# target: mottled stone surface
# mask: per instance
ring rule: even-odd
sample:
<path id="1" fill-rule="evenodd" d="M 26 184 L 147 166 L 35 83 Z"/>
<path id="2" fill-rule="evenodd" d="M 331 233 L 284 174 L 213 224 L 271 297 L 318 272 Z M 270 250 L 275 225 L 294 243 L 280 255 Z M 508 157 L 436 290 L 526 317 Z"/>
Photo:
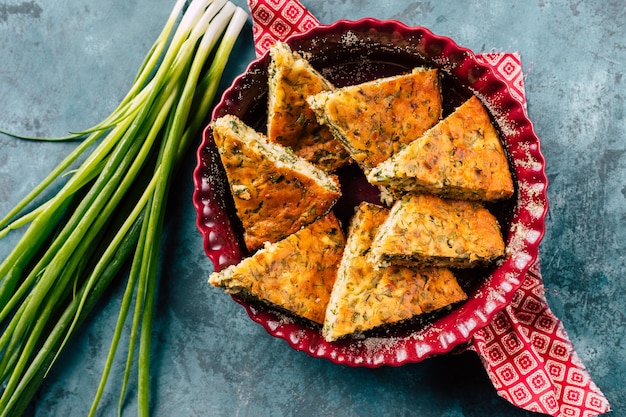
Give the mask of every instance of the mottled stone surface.
<path id="1" fill-rule="evenodd" d="M 547 233 L 541 247 L 542 269 L 550 306 L 563 321 L 579 355 L 599 387 L 606 393 L 618 417 L 626 411 L 626 310 L 623 299 L 626 289 L 626 137 L 624 120 L 626 45 L 624 0 L 603 1 L 543 0 L 512 2 L 507 0 L 437 1 L 359 0 L 304 1 L 321 22 L 370 16 L 424 26 L 478 52 L 519 50 L 523 60 L 529 110 L 547 160 L 550 208 L 547 220 Z M 221 292 L 208 287 L 206 279 L 212 267 L 203 252 L 191 201 L 194 155 L 190 154 L 176 183 L 166 233 L 153 355 L 152 406 L 156 416 L 425 416 L 529 416 L 497 397 L 474 353 L 441 357 L 397 368 L 353 369 L 310 358 L 271 336 L 249 319 L 242 308 Z M 92 125 L 111 112 L 127 90 L 140 63 L 172 7 L 173 1 L 4 0 L 0 2 L 0 128 L 29 135 L 57 136 Z M 91 402 L 108 347 L 122 288 L 117 289 L 54 368 L 29 413 L 36 416 L 84 415 Z M 0 135 L 0 211 L 2 215 L 76 145 L 26 142 Z M 227 86 L 254 56 L 249 25 L 224 79 Z M 123 364 L 114 365 L 112 381 L 103 398 L 103 416 L 115 413 Z M 0 241 L 0 255 L 5 255 L 15 236 Z M 129 393 L 127 409 L 133 415 L 136 392 Z"/>

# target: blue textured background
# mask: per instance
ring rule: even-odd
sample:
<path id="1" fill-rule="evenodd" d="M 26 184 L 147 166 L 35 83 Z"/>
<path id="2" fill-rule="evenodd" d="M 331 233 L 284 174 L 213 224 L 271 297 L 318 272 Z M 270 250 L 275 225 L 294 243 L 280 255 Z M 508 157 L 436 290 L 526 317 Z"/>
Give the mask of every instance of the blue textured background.
<path id="1" fill-rule="evenodd" d="M 624 278 L 626 241 L 626 138 L 624 118 L 626 46 L 626 1 L 525 0 L 421 1 L 382 0 L 303 1 L 322 23 L 369 16 L 425 26 L 477 52 L 518 51 L 522 54 L 529 111 L 547 159 L 550 209 L 547 219 L 547 233 L 541 247 L 542 268 L 549 304 L 565 326 L 583 363 L 612 403 L 614 416 L 626 416 L 626 282 Z M 195 226 L 195 212 L 191 202 L 194 155 L 190 154 L 177 182 L 167 223 L 153 360 L 152 401 L 154 416 L 439 416 L 529 416 L 497 397 L 476 356 L 470 353 L 436 358 L 398 368 L 350 369 L 294 351 L 283 341 L 271 337 L 228 297 L 205 283 L 212 267 L 202 251 L 202 239 Z M 0 129 L 33 135 L 53 136 L 88 127 L 108 115 L 128 89 L 139 64 L 162 27 L 175 1 L 1 0 L 0 5 Z M 28 413 L 37 416 L 83 416 L 90 405 L 106 354 L 119 303 L 119 291 L 105 304 L 63 356 Z M 0 212 L 4 213 L 40 180 L 75 145 L 25 142 L 0 135 Z M 250 28 L 248 24 L 222 82 L 227 86 L 254 57 Z M 103 397 L 101 416 L 115 413 L 122 364 L 113 369 L 112 383 Z M 15 236 L 0 241 L 0 255 L 6 254 Z M 135 406 L 132 392 L 127 405 L 131 415 Z M 234 1 L 245 8 L 246 1 Z"/>

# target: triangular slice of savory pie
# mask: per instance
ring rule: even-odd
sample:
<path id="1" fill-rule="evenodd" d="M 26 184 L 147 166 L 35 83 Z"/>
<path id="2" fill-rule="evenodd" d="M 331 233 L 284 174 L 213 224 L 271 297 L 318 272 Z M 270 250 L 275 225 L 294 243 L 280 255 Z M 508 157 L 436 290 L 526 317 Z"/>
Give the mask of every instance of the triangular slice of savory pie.
<path id="1" fill-rule="evenodd" d="M 332 212 L 315 222 L 282 240 L 272 244 L 268 244 L 249 257 L 245 258 L 239 263 L 210 275 L 209 283 L 214 286 L 223 288 L 228 293 L 256 298 L 314 322 L 321 324 L 324 318 L 327 304 L 336 276 L 338 266 L 344 249 L 345 239 L 339 222 Z"/>
<path id="2" fill-rule="evenodd" d="M 343 143 L 353 158 L 366 173 L 372 168 L 388 158 L 410 142 L 418 138 L 428 129 L 440 120 L 442 113 L 442 104 L 441 85 L 437 69 L 416 68 L 411 73 L 382 78 L 367 82 L 317 94 L 308 98 L 307 102 L 315 112 L 320 123 L 328 125 L 339 141 Z"/>
<path id="3" fill-rule="evenodd" d="M 235 116 L 227 115 L 213 121 L 212 126 L 213 137 L 229 182 L 237 213 L 244 229 L 244 240 L 248 250 L 253 250 L 268 242 L 275 242 L 295 232 L 328 212 L 341 194 L 337 178 L 331 175 L 292 153 L 289 149 L 268 141 L 266 137 L 245 124 Z"/>
<path id="4" fill-rule="evenodd" d="M 389 214 L 389 209 L 369 203 L 360 203 L 350 224 L 345 248 L 327 309 L 322 334 L 327 341 L 332 341 L 344 336 L 359 333 L 384 325 L 398 323 L 419 315 L 437 310 L 468 298 L 450 270 L 445 268 L 416 268 L 394 265 L 384 268 L 378 268 L 369 260 L 367 255 L 377 231 Z"/>
<path id="5" fill-rule="evenodd" d="M 318 123 L 314 113 L 309 107 L 306 100 L 309 96 L 325 91 L 333 90 L 334 86 L 312 67 L 309 62 L 283 42 L 277 42 L 270 50 L 271 59 L 268 70 L 269 74 L 268 95 L 268 115 L 267 136 L 272 141 L 291 148 L 293 152 L 319 167 L 328 171 L 332 171 L 351 162 L 351 158 L 343 145 L 335 139 L 329 128 Z"/>
<path id="6" fill-rule="evenodd" d="M 388 217 L 381 227 L 373 242 L 370 256 L 374 262 L 381 265 L 396 264 L 466 268 L 487 264 L 503 256 L 505 247 L 498 221 L 489 211 L 478 202 L 472 201 L 444 199 L 436 196 L 425 195 L 408 195 L 395 202 Z"/>
<path id="7" fill-rule="evenodd" d="M 372 184 L 388 188 L 391 193 L 396 195 L 408 192 L 428 192 L 452 198 L 492 201 L 508 198 L 513 194 L 513 183 L 506 155 L 497 132 L 493 125 L 485 108 L 478 98 L 473 96 L 452 113 L 418 139 L 409 144 L 402 150 L 370 171 L 366 177 Z"/>

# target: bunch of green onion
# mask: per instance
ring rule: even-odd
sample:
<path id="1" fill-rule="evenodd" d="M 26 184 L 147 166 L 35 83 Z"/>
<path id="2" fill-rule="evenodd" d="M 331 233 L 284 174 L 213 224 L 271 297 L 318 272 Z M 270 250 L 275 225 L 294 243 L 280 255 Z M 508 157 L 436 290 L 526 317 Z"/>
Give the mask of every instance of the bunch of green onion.
<path id="1" fill-rule="evenodd" d="M 99 124 L 83 132 L 52 140 L 81 140 L 74 150 L 37 186 L 0 221 L 0 239 L 16 228 L 24 228 L 21 237 L 0 265 L 0 417 L 21 415 L 39 388 L 45 376 L 67 343 L 116 277 L 127 271 L 127 282 L 109 353 L 99 386 L 96 391 L 90 415 L 95 413 L 106 383 L 129 312 L 133 307 L 132 324 L 118 411 L 121 415 L 127 385 L 137 351 L 138 393 L 138 412 L 147 416 L 149 409 L 150 338 L 158 270 L 158 258 L 168 190 L 177 166 L 206 121 L 228 58 L 247 18 L 247 13 L 225 0 L 178 0 L 162 31 L 146 57 L 129 92 L 114 111 Z M 63 187 L 57 191 L 49 191 L 51 184 L 60 177 L 66 178 Z"/>

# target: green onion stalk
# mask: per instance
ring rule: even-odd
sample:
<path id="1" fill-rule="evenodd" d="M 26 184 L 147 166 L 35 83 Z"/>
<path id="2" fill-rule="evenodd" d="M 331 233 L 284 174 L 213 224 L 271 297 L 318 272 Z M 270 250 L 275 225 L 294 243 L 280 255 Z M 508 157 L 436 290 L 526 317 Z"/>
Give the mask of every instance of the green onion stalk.
<path id="1" fill-rule="evenodd" d="M 170 183 L 178 165 L 205 123 L 230 54 L 247 18 L 247 13 L 227 0 L 178 0 L 160 34 L 145 58 L 128 93 L 110 115 L 92 128 L 60 138 L 37 138 L 13 135 L 17 138 L 43 140 L 77 140 L 77 146 L 27 195 L 0 220 L 0 240 L 15 229 L 23 230 L 19 239 L 0 264 L 0 417 L 21 416 L 64 348 L 116 279 L 125 274 L 127 281 L 109 352 L 89 415 L 96 413 L 127 321 L 132 316 L 128 350 L 117 412 L 122 413 L 129 377 L 136 361 L 137 377 L 138 415 L 149 415 L 150 340 L 157 283 L 158 259 Z M 59 191 L 48 191 L 61 176 L 65 181 Z"/>

